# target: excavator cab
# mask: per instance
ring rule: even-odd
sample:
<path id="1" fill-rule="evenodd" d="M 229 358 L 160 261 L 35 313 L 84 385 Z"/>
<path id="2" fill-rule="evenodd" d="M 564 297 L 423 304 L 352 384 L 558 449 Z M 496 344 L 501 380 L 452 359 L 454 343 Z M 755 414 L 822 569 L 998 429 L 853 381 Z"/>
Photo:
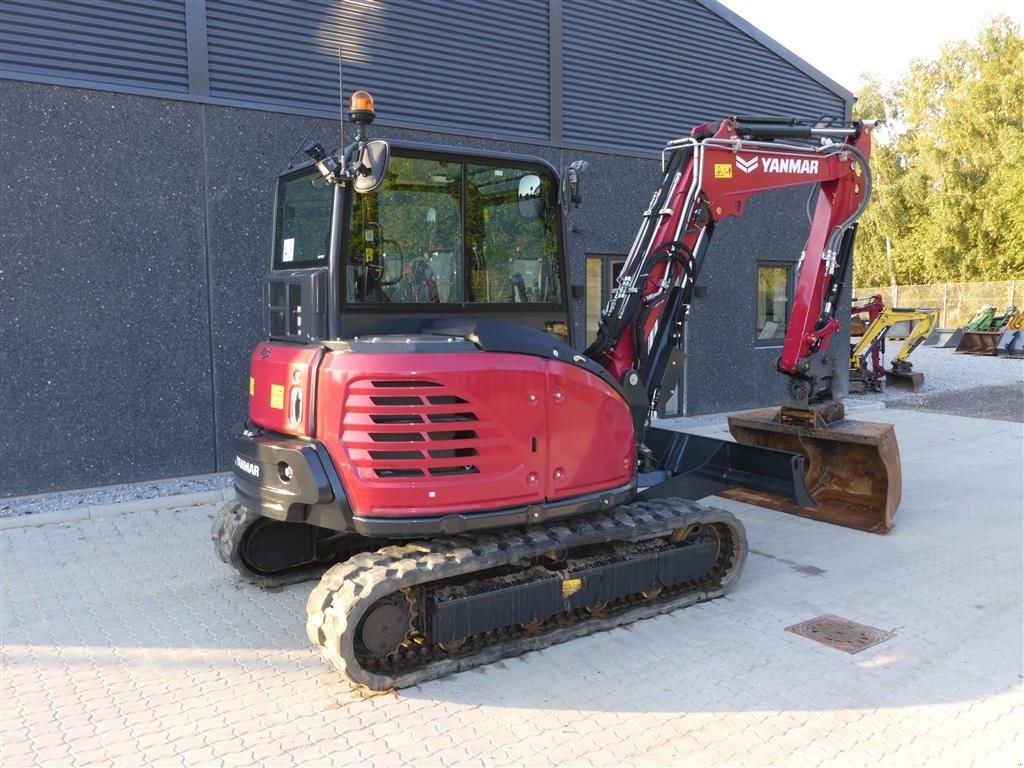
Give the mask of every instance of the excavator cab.
<path id="1" fill-rule="evenodd" d="M 315 160 L 283 174 L 278 186 L 272 270 L 266 280 L 266 323 L 271 340 L 311 343 L 375 332 L 414 332 L 432 324 L 488 318 L 550 333 L 570 342 L 562 221 L 556 171 L 538 157 L 476 154 L 423 145 L 392 143 L 379 180 L 368 190 L 329 184 Z"/>

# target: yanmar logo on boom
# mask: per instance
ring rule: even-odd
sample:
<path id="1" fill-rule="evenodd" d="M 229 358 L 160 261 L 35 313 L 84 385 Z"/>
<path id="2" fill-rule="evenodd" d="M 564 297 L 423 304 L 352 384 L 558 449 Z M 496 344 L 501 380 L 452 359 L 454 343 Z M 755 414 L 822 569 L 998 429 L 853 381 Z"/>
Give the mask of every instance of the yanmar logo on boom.
<path id="1" fill-rule="evenodd" d="M 819 173 L 819 161 L 815 159 L 808 159 L 777 157 L 762 157 L 760 160 L 761 170 L 767 173 L 784 173 L 815 174 Z M 757 168 L 759 158 L 747 158 L 737 155 L 736 160 L 736 167 L 741 171 L 749 174 Z"/>

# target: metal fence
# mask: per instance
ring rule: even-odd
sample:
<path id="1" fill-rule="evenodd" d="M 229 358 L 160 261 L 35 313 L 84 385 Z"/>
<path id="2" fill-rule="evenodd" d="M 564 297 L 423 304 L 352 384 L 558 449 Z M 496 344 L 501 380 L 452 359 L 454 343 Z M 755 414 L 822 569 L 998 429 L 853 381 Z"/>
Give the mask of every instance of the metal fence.
<path id="1" fill-rule="evenodd" d="M 992 305 L 1000 314 L 1007 306 L 1024 303 L 1024 280 L 986 282 L 920 284 L 916 285 L 859 287 L 854 289 L 854 297 L 863 298 L 879 293 L 887 306 L 940 309 L 939 328 L 955 328 L 963 326 L 982 305 Z"/>

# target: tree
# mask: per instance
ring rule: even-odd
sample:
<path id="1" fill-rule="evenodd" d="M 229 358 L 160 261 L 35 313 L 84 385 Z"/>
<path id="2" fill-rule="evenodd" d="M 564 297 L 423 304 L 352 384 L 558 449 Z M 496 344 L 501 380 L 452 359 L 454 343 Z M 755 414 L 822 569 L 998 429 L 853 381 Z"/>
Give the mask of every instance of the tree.
<path id="1" fill-rule="evenodd" d="M 867 81 L 854 113 L 864 119 L 882 117 L 887 127 L 879 132 L 872 154 L 874 196 L 859 230 L 854 282 L 859 285 L 1009 279 L 1024 278 L 1024 44 L 1019 27 L 1006 17 L 997 17 L 987 24 L 974 43 L 960 42 L 945 46 L 936 61 L 914 61 L 906 75 L 891 89 L 876 81 Z M 892 260 L 886 259 L 886 241 L 891 243 Z"/>

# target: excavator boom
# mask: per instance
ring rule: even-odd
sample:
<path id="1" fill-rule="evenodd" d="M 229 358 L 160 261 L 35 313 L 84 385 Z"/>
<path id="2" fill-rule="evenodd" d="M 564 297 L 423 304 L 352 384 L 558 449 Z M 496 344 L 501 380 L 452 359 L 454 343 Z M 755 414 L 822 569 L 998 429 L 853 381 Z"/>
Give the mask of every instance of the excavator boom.
<path id="1" fill-rule="evenodd" d="M 619 381 L 630 369 L 639 372 L 655 409 L 670 356 L 677 343 L 715 224 L 726 217 L 742 215 L 747 199 L 766 191 L 804 185 L 817 185 L 812 223 L 804 248 L 793 305 L 777 368 L 791 379 L 789 390 L 794 405 L 806 405 L 844 395 L 845 368 L 825 353 L 839 323 L 834 317 L 851 259 L 855 222 L 866 207 L 870 193 L 869 128 L 861 123 L 835 128 L 775 118 L 734 118 L 721 121 L 714 130 L 708 123 L 694 129 L 689 138 L 670 143 L 664 152 L 664 177 L 649 206 L 619 278 L 618 286 L 602 315 L 597 338 L 586 354 L 602 363 Z"/>
<path id="2" fill-rule="evenodd" d="M 889 530 L 899 497 L 900 460 L 891 425 L 872 425 L 872 430 L 845 420 L 841 399 L 848 391 L 847 357 L 830 351 L 830 342 L 840 326 L 836 313 L 851 266 L 856 223 L 870 199 L 870 126 L 857 122 L 846 124 L 788 118 L 736 117 L 696 127 L 688 138 L 669 143 L 663 155 L 663 179 L 651 200 L 620 275 L 618 286 L 603 312 L 597 337 L 586 354 L 600 363 L 649 410 L 634 422 L 646 427 L 682 359 L 683 328 L 716 222 L 742 214 L 748 199 L 765 191 L 813 184 L 813 214 L 800 261 L 795 294 L 777 369 L 788 378 L 786 408 L 730 418 L 730 431 L 740 443 L 802 455 L 812 503 L 757 490 L 758 502 L 817 518 L 877 531 Z M 640 446 L 640 455 L 649 459 L 649 469 L 668 472 L 682 463 Z"/>

